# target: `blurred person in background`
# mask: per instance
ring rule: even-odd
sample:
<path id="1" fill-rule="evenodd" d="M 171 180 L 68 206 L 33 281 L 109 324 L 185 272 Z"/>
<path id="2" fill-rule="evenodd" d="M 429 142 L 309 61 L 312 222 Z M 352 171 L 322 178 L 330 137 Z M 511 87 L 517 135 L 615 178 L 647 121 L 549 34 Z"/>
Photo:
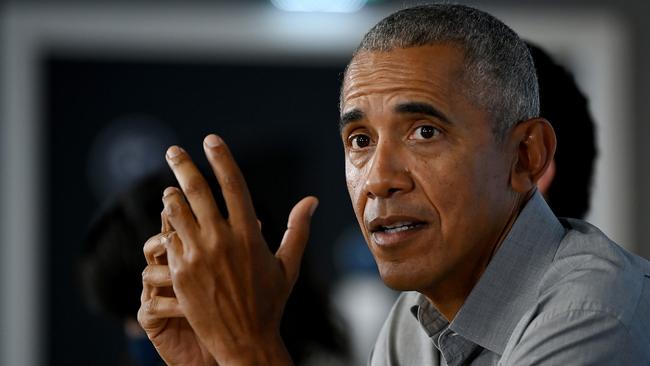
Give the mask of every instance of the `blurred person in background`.
<path id="1" fill-rule="evenodd" d="M 398 299 L 380 333 L 370 360 L 371 365 L 616 364 L 650 364 L 650 263 L 614 244 L 597 229 L 582 220 L 557 219 L 535 186 L 552 161 L 557 141 L 551 125 L 539 115 L 538 85 L 529 49 L 510 28 L 486 13 L 461 5 L 431 5 L 405 9 L 387 17 L 367 33 L 346 70 L 341 96 L 341 136 L 345 147 L 347 184 L 359 224 L 386 286 L 405 292 Z M 278 252 L 270 253 L 256 223 L 256 214 L 242 176 L 223 141 L 217 135 L 207 135 L 203 148 L 224 194 L 227 217 L 221 215 L 205 181 L 185 151 L 173 145 L 166 157 L 182 188 L 169 187 L 163 192 L 165 229 L 144 244 L 152 277 L 145 278 L 138 320 L 168 364 L 288 364 L 292 363 L 278 330 L 284 304 L 295 282 L 317 200 L 312 196 L 301 200 L 292 210 Z M 159 296 L 156 291 L 173 286 L 173 296 Z M 165 257 L 169 265 L 155 259 Z"/>
<path id="2" fill-rule="evenodd" d="M 83 245 L 83 251 L 80 258 L 79 275 L 85 299 L 92 311 L 111 317 L 123 325 L 127 344 L 127 351 L 122 364 L 137 366 L 152 366 L 164 364 L 137 322 L 135 315 L 139 305 L 132 296 L 138 296 L 142 289 L 141 283 L 142 273 L 146 265 L 139 243 L 160 230 L 160 203 L 159 196 L 156 192 L 176 182 L 170 174 L 161 173 L 150 176 L 135 184 L 132 188 L 121 194 L 100 211 L 91 223 Z"/>
<path id="3" fill-rule="evenodd" d="M 583 218 L 589 211 L 595 160 L 597 155 L 595 131 L 595 124 L 588 107 L 588 100 L 580 90 L 571 73 L 564 67 L 558 63 L 545 51 L 540 46 L 527 42 L 535 66 L 539 87 L 540 115 L 551 123 L 557 137 L 557 147 L 554 158 L 546 171 L 539 180 L 537 185 L 556 216 L 561 217 Z"/>

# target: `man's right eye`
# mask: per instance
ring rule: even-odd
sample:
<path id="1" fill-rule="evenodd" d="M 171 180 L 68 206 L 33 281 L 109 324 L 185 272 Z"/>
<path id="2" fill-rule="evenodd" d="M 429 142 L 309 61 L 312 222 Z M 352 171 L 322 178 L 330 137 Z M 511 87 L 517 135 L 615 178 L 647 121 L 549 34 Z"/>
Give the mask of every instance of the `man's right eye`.
<path id="1" fill-rule="evenodd" d="M 370 137 L 366 135 L 361 134 L 357 134 L 349 137 L 350 144 L 353 149 L 361 149 L 366 147 L 370 145 Z"/>

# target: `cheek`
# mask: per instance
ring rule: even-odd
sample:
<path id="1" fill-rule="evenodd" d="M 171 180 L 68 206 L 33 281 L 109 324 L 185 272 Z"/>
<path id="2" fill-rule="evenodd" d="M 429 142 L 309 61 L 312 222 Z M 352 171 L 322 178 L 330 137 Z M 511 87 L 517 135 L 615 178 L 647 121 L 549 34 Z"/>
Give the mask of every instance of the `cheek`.
<path id="1" fill-rule="evenodd" d="M 417 161 L 417 179 L 431 208 L 435 212 L 438 222 L 434 223 L 439 227 L 442 237 L 448 238 L 473 210 L 475 185 L 475 177 L 467 162 L 458 156 L 443 155 L 433 159 L 422 159 Z"/>
<path id="2" fill-rule="evenodd" d="M 413 166 L 412 170 L 416 176 L 431 202 L 439 204 L 448 201 L 452 202 L 456 200 L 456 195 L 464 184 L 466 184 L 468 177 L 465 170 L 466 167 L 457 159 L 447 156 L 433 158 L 426 158 L 418 159 Z"/>
<path id="3" fill-rule="evenodd" d="M 362 171 L 353 164 L 346 160 L 345 173 L 346 171 L 346 181 L 349 194 L 354 208 L 357 213 L 360 208 L 359 205 L 360 205 L 359 198 L 362 194 L 363 188 L 364 175 Z"/>

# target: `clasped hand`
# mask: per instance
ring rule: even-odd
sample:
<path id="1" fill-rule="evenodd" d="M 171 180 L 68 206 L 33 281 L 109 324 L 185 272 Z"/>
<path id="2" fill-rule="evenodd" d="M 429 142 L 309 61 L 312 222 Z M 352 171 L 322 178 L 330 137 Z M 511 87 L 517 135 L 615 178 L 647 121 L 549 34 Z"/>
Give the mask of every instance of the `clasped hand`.
<path id="1" fill-rule="evenodd" d="M 308 238 L 310 219 L 318 203 L 315 197 L 307 197 L 296 204 L 290 213 L 286 232 L 277 253 L 271 253 L 261 233 L 246 184 L 239 169 L 223 141 L 215 135 L 208 135 L 203 145 L 206 156 L 220 185 L 228 213 L 228 218 L 222 216 L 206 181 L 185 151 L 175 146 L 168 149 L 166 158 L 179 183 L 180 188 L 168 187 L 163 194 L 162 232 L 148 240 L 144 247 L 147 266 L 143 273 L 143 288 L 138 318 L 139 322 L 166 363 L 170 365 L 279 365 L 292 364 L 279 334 L 279 327 L 285 303 L 298 276 L 301 258 Z"/>

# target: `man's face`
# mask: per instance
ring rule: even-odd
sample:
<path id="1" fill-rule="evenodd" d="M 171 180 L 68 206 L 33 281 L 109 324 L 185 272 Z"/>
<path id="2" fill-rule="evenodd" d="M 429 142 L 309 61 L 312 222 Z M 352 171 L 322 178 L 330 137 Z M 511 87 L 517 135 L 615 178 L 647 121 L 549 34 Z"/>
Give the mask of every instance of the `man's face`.
<path id="1" fill-rule="evenodd" d="M 454 286 L 473 285 L 481 274 L 512 212 L 515 197 L 509 186 L 510 169 L 515 159 L 497 141 L 492 131 L 493 125 L 486 110 L 470 100 L 471 93 L 462 81 L 463 52 L 449 43 L 381 52 L 359 53 L 350 64 L 342 92 L 342 138 L 345 148 L 347 185 L 358 221 L 384 281 L 390 287 L 401 290 L 416 290 L 426 293 L 435 293 Z"/>

